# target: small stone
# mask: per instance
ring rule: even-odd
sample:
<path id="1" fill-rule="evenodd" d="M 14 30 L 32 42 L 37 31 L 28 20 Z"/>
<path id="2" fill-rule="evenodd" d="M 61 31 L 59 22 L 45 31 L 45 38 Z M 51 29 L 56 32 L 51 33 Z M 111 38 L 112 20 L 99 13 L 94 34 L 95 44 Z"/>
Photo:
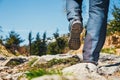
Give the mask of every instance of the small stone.
<path id="1" fill-rule="evenodd" d="M 3 77 L 3 80 L 12 80 L 12 75 L 8 74 L 8 75 Z"/>

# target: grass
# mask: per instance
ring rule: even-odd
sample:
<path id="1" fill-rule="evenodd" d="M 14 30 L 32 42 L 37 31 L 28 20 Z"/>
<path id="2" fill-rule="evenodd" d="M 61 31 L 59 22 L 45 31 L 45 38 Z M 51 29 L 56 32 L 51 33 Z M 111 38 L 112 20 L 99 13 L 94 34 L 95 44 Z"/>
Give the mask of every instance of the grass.
<path id="1" fill-rule="evenodd" d="M 62 72 L 59 70 L 51 70 L 43 69 L 40 69 L 36 70 L 31 70 L 26 73 L 28 79 L 31 80 L 33 78 L 45 75 L 49 75 L 56 74 L 62 75 Z"/>
<path id="2" fill-rule="evenodd" d="M 79 58 L 74 56 L 74 57 L 67 58 L 63 59 L 57 59 L 55 58 L 45 63 L 40 63 L 39 65 L 39 63 L 35 65 L 34 66 L 29 68 L 29 70 L 27 70 L 26 74 L 28 79 L 30 79 L 41 76 L 46 75 L 50 75 L 55 74 L 62 75 L 61 69 L 65 67 L 65 65 L 69 66 L 77 63 L 80 62 Z M 32 62 L 33 64 L 36 60 L 37 59 L 33 59 L 30 63 L 29 61 L 29 65 L 32 65 Z M 59 65 L 64 65 L 62 67 Z M 56 65 L 57 68 L 55 68 Z"/>
<path id="3" fill-rule="evenodd" d="M 61 59 L 57 59 L 55 58 L 45 63 L 43 63 L 39 64 L 39 63 L 35 65 L 34 66 L 34 67 L 39 68 L 49 68 L 53 66 L 62 64 L 67 65 L 65 64 L 71 65 L 75 64 L 81 61 L 79 59 L 78 57 L 71 57 L 69 58 Z"/>
<path id="4" fill-rule="evenodd" d="M 29 79 L 28 80 L 32 79 L 33 78 L 45 75 L 52 75 L 53 74 L 62 75 L 62 71 L 60 71 L 64 68 L 72 65 L 80 62 L 80 60 L 78 56 L 74 56 L 72 57 L 61 59 L 57 59 L 55 58 L 51 60 L 44 63 L 41 63 L 40 61 L 40 64 L 38 60 L 38 63 L 37 63 L 33 66 L 30 65 L 34 64 L 35 61 L 39 59 L 35 58 L 34 58 L 26 64 L 22 66 L 25 68 L 23 69 L 19 69 L 19 71 L 23 72 L 27 72 L 24 74 L 28 77 L 25 77 Z"/>
<path id="5" fill-rule="evenodd" d="M 116 52 L 115 48 L 103 48 L 101 52 L 106 53 L 113 54 L 117 53 Z"/>
<path id="6" fill-rule="evenodd" d="M 28 64 L 30 66 L 37 60 L 39 60 L 37 58 L 33 58 Z"/>
<path id="7" fill-rule="evenodd" d="M 22 64 L 18 61 L 10 61 L 9 64 L 8 62 L 6 66 L 13 67 L 17 65 Z"/>

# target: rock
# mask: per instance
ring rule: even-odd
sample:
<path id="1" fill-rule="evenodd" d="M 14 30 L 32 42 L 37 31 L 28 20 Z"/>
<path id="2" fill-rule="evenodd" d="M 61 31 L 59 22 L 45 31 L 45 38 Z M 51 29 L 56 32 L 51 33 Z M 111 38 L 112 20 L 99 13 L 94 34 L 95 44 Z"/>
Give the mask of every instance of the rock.
<path id="1" fill-rule="evenodd" d="M 0 80 L 4 80 L 1 78 L 0 76 Z"/>
<path id="2" fill-rule="evenodd" d="M 64 75 L 66 75 L 71 74 L 76 76 L 77 80 L 96 80 L 94 79 L 101 80 L 107 80 L 105 78 L 96 73 L 97 71 L 97 66 L 93 65 L 95 64 L 89 63 L 81 63 L 74 65 L 63 69 L 62 71 Z"/>
<path id="3" fill-rule="evenodd" d="M 19 77 L 25 73 L 22 72 L 18 72 L 20 73 L 12 74 L 12 80 L 18 80 Z M 25 79 L 24 78 L 24 80 L 25 80 Z"/>
<path id="4" fill-rule="evenodd" d="M 99 61 L 104 62 L 105 61 L 109 61 L 107 60 L 111 61 L 116 60 L 119 61 L 116 59 L 119 59 L 120 61 L 120 56 L 115 55 L 113 54 L 101 53 L 100 56 Z"/>
<path id="5" fill-rule="evenodd" d="M 35 61 L 31 66 L 32 67 L 37 64 L 40 63 L 38 64 L 42 63 L 46 63 L 47 61 L 43 58 L 40 57 L 40 58 Z"/>
<path id="6" fill-rule="evenodd" d="M 2 61 L 6 60 L 6 58 L 2 56 L 0 56 L 0 60 Z"/>
<path id="7" fill-rule="evenodd" d="M 9 74 L 8 75 L 3 77 L 3 80 L 12 80 L 12 76 L 13 75 Z"/>
<path id="8" fill-rule="evenodd" d="M 1 64 L 1 66 L 4 66 L 13 58 L 9 57 L 8 59 Z"/>
<path id="9" fill-rule="evenodd" d="M 45 55 L 40 57 L 43 58 L 47 61 L 49 61 L 53 59 L 53 58 L 57 59 L 61 59 L 68 58 L 74 56 L 73 54 L 59 54 L 55 55 Z"/>
<path id="10" fill-rule="evenodd" d="M 71 76 L 65 75 L 66 76 L 56 75 L 47 75 L 39 77 L 32 79 L 33 80 L 80 80 L 82 79 L 77 79 L 76 76 L 70 75 Z"/>
<path id="11" fill-rule="evenodd" d="M 10 69 L 10 67 L 4 66 L 5 67 L 1 66 L 0 68 L 0 72 Z"/>
<path id="12" fill-rule="evenodd" d="M 70 58 L 70 63 L 71 61 L 75 62 L 76 60 L 75 61 L 71 59 L 72 58 L 79 59 L 80 61 L 74 64 L 68 65 L 66 67 L 65 64 L 69 63 L 68 59 L 66 63 L 61 65 L 65 66 L 61 68 L 59 69 L 62 69 L 62 75 L 53 74 L 55 75 L 46 75 L 36 78 L 32 79 L 35 80 L 120 80 L 120 73 L 119 75 L 120 69 L 120 56 L 115 55 L 111 54 L 102 54 L 104 53 L 100 54 L 99 65 L 97 66 L 91 63 L 80 63 L 82 59 L 82 54 L 62 54 L 52 55 L 36 56 L 32 56 L 26 57 L 22 56 L 16 57 L 7 57 L 7 58 L 3 56 L 4 57 L 0 57 L 0 80 L 17 80 L 19 76 L 23 75 L 25 75 L 24 70 L 27 70 L 31 68 L 32 67 L 37 67 L 33 65 L 49 62 L 51 60 L 53 63 L 52 59 L 63 59 Z M 18 62 L 21 64 L 15 64 L 15 65 L 11 67 L 11 65 L 10 65 L 12 61 Z M 55 69 L 60 67 L 60 64 L 57 64 L 57 66 L 59 66 L 54 68 L 55 64 L 53 64 L 53 66 L 48 68 L 53 68 Z M 33 62 L 30 67 L 28 64 L 30 62 L 32 62 L 33 60 Z M 19 80 L 28 80 L 24 77 Z M 4 65 L 1 65 L 2 64 Z"/>
<path id="13" fill-rule="evenodd" d="M 3 77 L 9 75 L 7 72 L 0 72 L 0 77 Z"/>
<path id="14" fill-rule="evenodd" d="M 11 69 L 13 74 L 20 73 L 18 70 L 17 68 L 16 70 L 16 66 L 15 68 Z"/>
<path id="15" fill-rule="evenodd" d="M 38 59 L 41 57 L 39 56 L 32 55 L 28 57 L 29 62 L 30 61 L 35 58 Z"/>
<path id="16" fill-rule="evenodd" d="M 27 61 L 26 58 L 13 57 L 12 57 L 8 59 L 3 63 L 2 62 L 2 66 L 13 66 L 11 65 L 15 66 L 23 63 Z"/>
<path id="17" fill-rule="evenodd" d="M 98 71 L 97 70 L 97 68 L 94 64 L 90 63 L 80 63 L 66 68 L 64 68 L 62 72 L 65 74 L 71 73 L 74 74 L 80 74 L 78 75 L 83 74 L 86 73 L 84 74 L 91 72 L 89 73 L 94 72 Z"/>
<path id="18" fill-rule="evenodd" d="M 6 57 L 0 54 L 0 66 L 2 66 L 2 64 L 6 59 Z"/>
<path id="19" fill-rule="evenodd" d="M 120 62 L 120 56 L 115 55 L 111 54 L 109 54 L 101 53 L 100 55 L 99 62 L 99 66 L 104 66 L 112 64 L 115 64 Z"/>
<path id="20" fill-rule="evenodd" d="M 108 80 L 120 80 L 120 76 L 110 76 L 109 75 Z"/>
<path id="21" fill-rule="evenodd" d="M 58 75 L 46 75 L 44 76 L 32 79 L 33 80 L 62 80 L 62 78 Z"/>
<path id="22" fill-rule="evenodd" d="M 120 71 L 119 68 L 120 70 L 120 67 L 118 66 L 104 66 L 99 68 L 98 69 L 98 73 L 102 75 L 111 75 L 117 72 Z"/>

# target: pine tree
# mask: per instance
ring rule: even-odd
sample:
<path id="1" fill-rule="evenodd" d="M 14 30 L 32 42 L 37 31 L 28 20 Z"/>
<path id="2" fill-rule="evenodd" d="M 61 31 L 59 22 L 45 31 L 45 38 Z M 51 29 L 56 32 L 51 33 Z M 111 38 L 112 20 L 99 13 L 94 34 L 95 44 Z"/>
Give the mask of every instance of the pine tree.
<path id="1" fill-rule="evenodd" d="M 32 54 L 35 55 L 40 55 L 38 56 L 46 55 L 47 50 L 46 39 L 46 32 L 44 32 L 42 40 L 40 37 L 39 33 L 37 33 L 36 38 L 36 40 L 32 42 Z"/>
<path id="2" fill-rule="evenodd" d="M 29 53 L 31 56 L 31 45 L 32 41 L 34 38 L 32 36 L 32 32 L 29 32 L 28 38 L 29 42 Z"/>
<path id="3" fill-rule="evenodd" d="M 46 55 L 47 50 L 46 39 L 46 32 L 44 32 L 43 35 L 42 44 L 41 42 L 40 49 L 40 55 L 39 53 L 40 57 L 42 55 Z"/>
<path id="4" fill-rule="evenodd" d="M 20 35 L 15 32 L 16 31 L 12 31 L 8 34 L 10 35 L 6 38 L 5 42 L 6 40 L 5 45 L 6 47 L 10 49 L 13 53 L 15 53 L 15 49 L 16 51 L 19 46 L 20 46 L 20 42 L 21 43 L 25 40 L 21 39 Z"/>
<path id="5" fill-rule="evenodd" d="M 0 44 L 3 44 L 3 37 L 4 36 L 0 35 Z M 2 27 L 0 25 L 0 32 L 2 32 Z"/>
<path id="6" fill-rule="evenodd" d="M 41 41 L 39 33 L 38 34 L 37 32 L 35 41 L 32 42 L 31 47 L 31 54 L 34 55 L 39 55 L 40 53 L 40 49 Z"/>
<path id="7" fill-rule="evenodd" d="M 112 12 L 112 16 L 113 14 L 114 19 L 109 22 L 108 29 L 108 34 L 114 34 L 116 32 L 120 32 L 120 8 L 119 8 L 115 6 L 114 7 L 114 8 Z"/>

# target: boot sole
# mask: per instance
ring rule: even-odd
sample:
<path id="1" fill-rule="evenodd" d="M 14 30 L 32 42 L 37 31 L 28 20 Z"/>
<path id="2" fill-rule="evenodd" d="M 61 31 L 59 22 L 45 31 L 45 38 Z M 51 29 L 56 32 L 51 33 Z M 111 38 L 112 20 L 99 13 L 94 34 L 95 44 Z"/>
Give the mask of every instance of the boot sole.
<path id="1" fill-rule="evenodd" d="M 81 44 L 80 39 L 80 33 L 81 33 L 83 28 L 82 28 L 80 23 L 77 23 L 73 24 L 71 28 L 70 35 L 69 43 L 68 44 L 70 49 L 75 50 L 79 49 Z"/>

